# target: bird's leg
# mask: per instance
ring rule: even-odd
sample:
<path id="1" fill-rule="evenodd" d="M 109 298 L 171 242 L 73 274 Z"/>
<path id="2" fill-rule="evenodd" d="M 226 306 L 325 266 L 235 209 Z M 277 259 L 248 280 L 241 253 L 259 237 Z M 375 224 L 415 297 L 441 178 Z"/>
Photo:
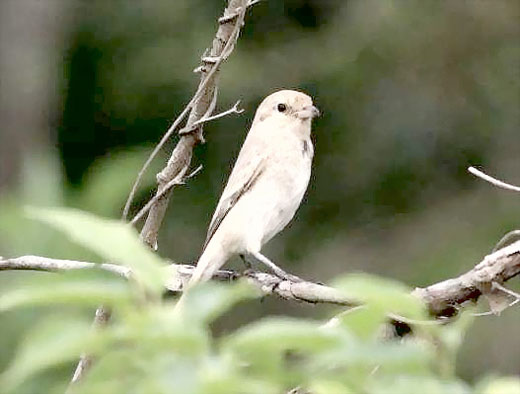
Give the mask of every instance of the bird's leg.
<path id="1" fill-rule="evenodd" d="M 254 252 L 250 254 L 257 260 L 268 267 L 275 275 L 285 280 L 289 280 L 295 282 L 303 282 L 302 279 L 294 275 L 287 273 L 265 256 L 259 252 Z"/>
<path id="2" fill-rule="evenodd" d="M 251 270 L 252 268 L 252 264 L 249 262 L 244 254 L 241 254 L 239 255 L 246 268 L 246 270 Z"/>

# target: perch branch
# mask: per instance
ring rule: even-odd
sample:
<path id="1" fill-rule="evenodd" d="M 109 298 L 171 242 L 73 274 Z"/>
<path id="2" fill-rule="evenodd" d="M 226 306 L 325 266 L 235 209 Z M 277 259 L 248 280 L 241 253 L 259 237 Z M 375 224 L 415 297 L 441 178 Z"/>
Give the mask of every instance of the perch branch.
<path id="1" fill-rule="evenodd" d="M 114 273 L 128 279 L 131 274 L 131 270 L 124 266 L 112 264 L 102 264 L 72 260 L 54 259 L 38 256 L 29 255 L 10 259 L 0 259 L 0 271 L 7 270 L 20 270 L 55 271 L 63 271 L 89 269 L 95 268 Z"/>
<path id="2" fill-rule="evenodd" d="M 437 283 L 424 288 L 416 288 L 412 294 L 423 300 L 428 307 L 433 317 L 453 317 L 463 305 L 469 302 L 477 301 L 481 295 L 486 294 L 493 290 L 500 290 L 507 294 L 519 297 L 516 293 L 504 290 L 503 283 L 520 274 L 520 240 L 488 255 L 472 269 L 460 276 Z M 325 303 L 351 306 L 359 304 L 356 300 L 348 299 L 339 290 L 323 285 L 305 281 L 301 282 L 294 282 L 280 278 L 271 274 L 249 270 L 243 273 L 239 273 L 228 270 L 220 270 L 215 274 L 214 279 L 228 281 L 235 280 L 242 277 L 261 291 L 264 295 L 276 295 L 286 300 L 310 303 Z M 55 271 L 75 269 L 86 269 L 99 268 L 126 277 L 130 277 L 132 272 L 127 268 L 111 264 L 98 264 L 78 261 L 64 260 L 56 260 L 34 256 L 25 256 L 12 259 L 0 260 L 0 270 L 32 270 Z M 168 279 L 165 284 L 166 289 L 172 291 L 181 291 L 191 276 L 194 266 L 179 264 L 171 264 Z"/>

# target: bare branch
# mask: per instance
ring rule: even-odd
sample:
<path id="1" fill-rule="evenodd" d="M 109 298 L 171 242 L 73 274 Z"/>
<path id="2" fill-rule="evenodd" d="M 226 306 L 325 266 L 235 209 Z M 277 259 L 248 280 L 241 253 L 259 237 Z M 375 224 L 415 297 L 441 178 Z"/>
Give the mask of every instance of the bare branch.
<path id="1" fill-rule="evenodd" d="M 520 301 L 520 294 L 508 289 L 496 282 L 493 282 L 492 284 L 493 288 L 497 289 L 507 294 L 515 299 L 512 304 L 514 304 L 519 301 Z"/>
<path id="2" fill-rule="evenodd" d="M 506 183 L 490 176 L 479 170 L 474 167 L 470 166 L 469 168 L 468 166 L 468 171 L 474 175 L 494 185 L 503 189 L 513 191 L 520 192 L 520 187 Z"/>
<path id="3" fill-rule="evenodd" d="M 243 113 L 244 111 L 243 109 L 239 109 L 238 107 L 240 103 L 239 99 L 231 108 L 216 115 L 212 116 L 204 117 L 193 123 L 192 128 L 193 129 L 188 129 L 184 128 L 184 129 L 179 131 L 179 135 L 183 135 L 188 134 L 196 130 L 196 126 L 200 125 L 204 123 L 218 119 L 234 113 L 239 114 Z"/>
<path id="4" fill-rule="evenodd" d="M 456 278 L 446 280 L 424 288 L 415 288 L 413 294 L 424 300 L 429 307 L 431 314 L 435 316 L 451 316 L 457 313 L 459 306 L 469 301 L 476 301 L 483 294 L 490 292 L 494 283 L 500 284 L 520 274 L 520 240 L 487 256 L 471 270 Z"/>
<path id="5" fill-rule="evenodd" d="M 126 220 L 132 203 L 138 188 L 146 171 L 153 160 L 167 141 L 175 131 L 179 125 L 186 116 L 191 108 L 191 101 L 184 109 L 167 131 L 161 139 L 148 158 L 142 167 L 139 171 L 128 197 L 123 210 L 122 217 L 123 220 Z"/>
<path id="6" fill-rule="evenodd" d="M 80 380 L 82 376 L 86 373 L 91 366 L 94 361 L 94 357 L 86 353 L 84 353 L 80 356 L 80 360 L 77 365 L 70 383 L 68 388 L 71 388 L 76 382 Z M 103 306 L 101 306 L 96 309 L 95 318 L 93 322 L 93 328 L 97 329 L 101 328 L 106 325 L 109 321 L 112 313 L 111 309 L 107 308 Z"/>
<path id="7" fill-rule="evenodd" d="M 134 217 L 130 222 L 131 225 L 133 225 L 145 215 L 157 201 L 159 199 L 173 187 L 173 186 L 182 184 L 184 182 L 178 178 L 174 178 L 166 184 L 164 188 L 145 204 L 145 205 Z"/>
<path id="8" fill-rule="evenodd" d="M 230 0 L 223 16 L 232 16 L 231 19 L 219 21 L 220 25 L 215 38 L 209 55 L 202 58 L 202 65 L 196 70 L 202 73 L 201 81 L 196 92 L 179 117 L 158 144 L 141 170 L 138 176 L 123 210 L 123 220 L 127 217 L 134 196 L 144 172 L 163 145 L 173 133 L 187 113 L 190 113 L 184 130 L 190 130 L 189 134 L 182 135 L 169 160 L 167 165 L 158 175 L 158 189 L 156 194 L 161 193 L 161 197 L 156 199 L 152 205 L 146 222 L 141 232 L 143 240 L 149 245 L 155 248 L 157 240 L 157 234 L 165 212 L 171 190 L 171 185 L 166 192 L 162 191 L 172 180 L 182 178 L 190 163 L 194 146 L 203 140 L 202 133 L 202 122 L 194 127 L 194 124 L 202 118 L 209 118 L 214 108 L 216 101 L 217 74 L 220 64 L 232 53 L 244 20 L 246 8 L 250 5 L 244 0 Z M 208 57 L 213 59 L 208 62 Z"/>
<path id="9" fill-rule="evenodd" d="M 185 129 L 191 129 L 193 124 L 205 115 L 209 116 L 208 111 L 214 101 L 214 93 L 217 83 L 216 74 L 220 64 L 232 53 L 244 20 L 247 4 L 246 0 L 229 0 L 228 6 L 224 12 L 224 16 L 237 14 L 237 17 L 227 21 L 221 22 L 209 54 L 210 57 L 218 58 L 212 64 L 205 63 L 203 58 L 201 83 L 193 100 L 193 105 Z M 172 153 L 167 165 L 160 173 L 157 178 L 158 182 L 157 194 L 173 179 L 179 176 L 182 178 L 186 172 L 191 160 L 194 146 L 202 140 L 202 125 L 198 125 L 196 131 L 182 137 Z M 141 231 L 141 237 L 143 241 L 155 249 L 157 245 L 157 236 L 168 205 L 170 191 L 166 193 L 153 204 L 150 210 L 146 221 Z"/>
<path id="10" fill-rule="evenodd" d="M 181 181 L 176 178 L 167 183 L 165 187 L 161 192 L 156 194 L 135 216 L 131 221 L 130 224 L 133 225 L 143 217 L 156 202 L 159 199 L 168 191 L 174 186 L 184 184 L 186 180 L 192 178 L 202 170 L 203 166 L 199 165 L 193 172 L 186 176 Z"/>
<path id="11" fill-rule="evenodd" d="M 493 252 L 494 252 L 502 248 L 507 245 L 512 243 L 515 241 L 520 239 L 520 230 L 514 230 L 505 234 L 499 241 L 495 246 L 492 251 Z"/>
<path id="12" fill-rule="evenodd" d="M 412 294 L 423 300 L 428 305 L 431 315 L 437 317 L 450 317 L 456 314 L 462 305 L 468 302 L 477 301 L 480 296 L 489 292 L 493 289 L 498 289 L 514 297 L 520 296 L 502 286 L 504 282 L 520 274 L 520 240 L 510 245 L 485 257 L 482 261 L 469 271 L 457 277 L 440 282 L 424 288 L 416 288 Z M 219 270 L 212 279 L 218 280 L 231 281 L 242 277 L 259 289 L 264 295 L 276 295 L 286 300 L 310 303 L 325 303 L 352 306 L 360 304 L 355 300 L 346 298 L 342 292 L 327 286 L 307 281 L 295 282 L 283 279 L 269 273 L 259 272 L 249 270 L 243 273 L 239 273 L 228 270 Z M 12 259 L 0 260 L 0 270 L 35 270 L 52 271 L 99 268 L 128 278 L 132 274 L 128 268 L 111 264 L 98 264 L 78 261 L 64 260 L 56 260 L 34 256 L 24 256 Z M 189 280 L 194 269 L 193 265 L 171 264 L 168 279 L 164 285 L 167 290 L 178 292 L 182 290 Z"/>
<path id="13" fill-rule="evenodd" d="M 22 257 L 7 259 L 0 259 L 0 271 L 7 270 L 27 270 L 50 271 L 64 271 L 90 269 L 98 268 L 99 269 L 114 273 L 128 279 L 131 275 L 131 270 L 124 266 L 112 264 L 87 262 L 81 261 L 57 259 L 53 259 L 39 256 L 28 255 Z"/>

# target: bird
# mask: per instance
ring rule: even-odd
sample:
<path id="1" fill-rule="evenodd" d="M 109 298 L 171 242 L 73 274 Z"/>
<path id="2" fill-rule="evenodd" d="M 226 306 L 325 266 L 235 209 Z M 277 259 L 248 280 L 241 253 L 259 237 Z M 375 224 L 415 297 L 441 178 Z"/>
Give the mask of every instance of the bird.
<path id="1" fill-rule="evenodd" d="M 205 282 L 233 256 L 238 255 L 244 258 L 252 258 L 264 264 L 278 276 L 284 278 L 298 278 L 288 274 L 261 253 L 262 246 L 283 230 L 292 219 L 301 203 L 309 183 L 314 149 L 311 139 L 311 123 L 320 113 L 309 96 L 305 93 L 293 90 L 279 90 L 267 96 L 258 107 L 251 126 L 216 208 L 209 226 L 206 239 L 199 259 L 187 286 L 187 290 L 199 282 Z"/>

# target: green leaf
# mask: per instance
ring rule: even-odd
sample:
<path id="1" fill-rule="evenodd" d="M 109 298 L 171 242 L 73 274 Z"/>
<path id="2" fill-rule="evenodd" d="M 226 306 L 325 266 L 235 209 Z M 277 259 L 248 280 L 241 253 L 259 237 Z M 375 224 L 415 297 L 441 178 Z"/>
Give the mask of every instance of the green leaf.
<path id="1" fill-rule="evenodd" d="M 437 353 L 436 365 L 441 375 L 445 377 L 453 377 L 456 373 L 455 369 L 457 354 L 464 339 L 466 331 L 475 318 L 471 309 L 463 311 L 450 324 L 442 326 L 425 327 L 430 333 L 433 339 L 435 338 Z"/>
<path id="2" fill-rule="evenodd" d="M 76 206 L 94 213 L 101 215 L 110 215 L 119 212 L 124 203 L 132 184 L 135 180 L 136 175 L 150 153 L 150 148 L 119 152 L 111 152 L 109 156 L 98 159 L 89 167 L 83 186 L 80 192 L 72 202 Z M 155 185 L 156 181 L 154 174 L 160 171 L 160 164 L 165 160 L 155 160 L 151 165 L 144 175 L 141 181 L 141 190 L 145 190 Z"/>
<path id="3" fill-rule="evenodd" d="M 411 289 L 401 283 L 387 279 L 365 274 L 353 274 L 340 278 L 334 282 L 333 286 L 341 290 L 346 297 L 371 305 L 381 308 L 385 311 L 394 313 L 415 319 L 427 319 L 426 309 L 422 302 L 411 294 Z"/>
<path id="4" fill-rule="evenodd" d="M 185 319 L 207 323 L 212 321 L 224 313 L 237 303 L 245 299 L 257 297 L 259 292 L 245 281 L 240 281 L 235 283 L 220 284 L 213 282 L 205 282 L 189 290 L 184 296 L 182 309 Z"/>
<path id="5" fill-rule="evenodd" d="M 210 345 L 209 331 L 206 326 L 191 324 L 193 322 L 180 319 L 175 313 L 173 304 L 169 303 L 161 305 L 148 304 L 146 308 L 130 309 L 125 310 L 120 316 L 123 324 L 114 326 L 114 335 L 121 341 L 144 345 L 147 351 L 165 352 L 186 355 L 192 357 L 198 357 L 208 352 Z"/>
<path id="6" fill-rule="evenodd" d="M 388 319 L 385 312 L 382 308 L 371 305 L 364 305 L 362 306 L 353 308 L 345 311 L 337 315 L 333 318 L 336 321 L 342 326 L 347 328 L 359 338 L 364 339 L 372 338 L 380 332 L 382 324 Z"/>
<path id="7" fill-rule="evenodd" d="M 251 324 L 238 330 L 225 339 L 223 345 L 226 348 L 239 353 L 246 352 L 263 352 L 267 350 L 273 350 L 279 352 L 287 350 L 296 350 L 309 352 L 321 350 L 332 346 L 338 343 L 338 338 L 335 330 L 322 327 L 321 323 L 300 319 L 281 317 L 275 318 L 267 318 Z"/>
<path id="8" fill-rule="evenodd" d="M 72 240 L 96 253 L 109 262 L 128 266 L 132 271 L 137 282 L 145 286 L 148 292 L 159 294 L 162 290 L 166 271 L 163 267 L 161 259 L 140 241 L 135 230 L 128 225 L 116 220 L 107 220 L 88 213 L 73 209 L 61 208 L 44 209 L 40 208 L 30 208 L 29 212 L 30 216 L 48 224 L 53 227 L 64 232 Z"/>
<path id="9" fill-rule="evenodd" d="M 516 394 L 520 393 L 520 377 L 516 376 L 507 376 L 505 377 L 499 377 L 487 378 L 482 382 L 478 384 L 476 392 L 479 394 Z"/>
<path id="10" fill-rule="evenodd" d="M 70 303 L 94 307 L 98 305 L 119 306 L 128 304 L 133 300 L 131 289 L 127 282 L 118 277 L 109 276 L 105 273 L 85 271 L 81 272 L 67 272 L 62 275 L 48 274 L 39 275 L 26 282 L 22 286 L 18 283 L 17 287 L 5 291 L 0 297 L 0 312 L 24 306 L 43 305 L 61 303 Z"/>
<path id="11" fill-rule="evenodd" d="M 333 380 L 328 380 L 320 379 L 314 381 L 309 384 L 309 389 L 311 393 L 318 394 L 355 394 L 351 389 L 341 382 Z"/>
<path id="12" fill-rule="evenodd" d="M 100 332 L 93 331 L 89 320 L 54 315 L 43 321 L 39 322 L 25 338 L 12 363 L 0 377 L 0 386 L 4 386 L 7 390 L 11 390 L 36 373 L 63 363 L 77 359 L 84 350 L 94 351 L 103 347 L 104 339 Z"/>
<path id="13" fill-rule="evenodd" d="M 352 374 L 358 381 L 361 374 L 368 374 L 377 367 L 380 371 L 396 373 L 423 374 L 429 372 L 434 354 L 432 349 L 426 344 L 418 341 L 390 342 L 364 342 L 359 341 L 354 337 L 348 338 L 346 336 L 342 343 L 326 351 L 321 352 L 309 360 L 309 369 L 315 371 L 331 371 L 330 366 L 334 366 L 337 370 L 334 376 L 334 369 L 332 377 L 337 376 L 339 370 L 345 370 Z"/>
<path id="14" fill-rule="evenodd" d="M 460 381 L 454 380 L 447 381 L 433 376 L 392 375 L 387 377 L 380 377 L 374 380 L 372 384 L 367 387 L 367 392 L 374 394 L 417 394 L 418 392 L 428 394 L 471 394 L 471 389 L 464 383 Z"/>

